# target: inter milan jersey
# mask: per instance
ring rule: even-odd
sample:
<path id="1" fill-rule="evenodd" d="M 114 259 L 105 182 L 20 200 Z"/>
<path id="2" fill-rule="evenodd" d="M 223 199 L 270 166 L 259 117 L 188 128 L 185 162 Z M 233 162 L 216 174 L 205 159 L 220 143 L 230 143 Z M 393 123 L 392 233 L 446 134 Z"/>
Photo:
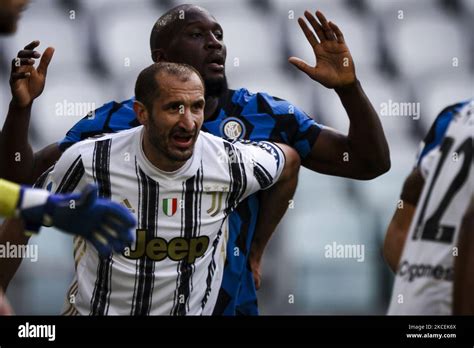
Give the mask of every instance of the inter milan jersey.
<path id="1" fill-rule="evenodd" d="M 441 113 L 424 142 L 423 150 L 418 161 L 419 170 L 426 181 L 412 222 L 398 267 L 391 301 L 388 314 L 403 315 L 451 315 L 454 268 L 454 257 L 459 238 L 459 232 L 462 219 L 472 198 L 474 187 L 473 152 L 472 146 L 474 129 L 474 101 L 461 103 L 447 109 Z"/>
<path id="2" fill-rule="evenodd" d="M 209 315 L 213 313 L 223 275 L 225 255 L 226 224 L 228 215 L 248 195 L 269 187 L 277 180 L 283 169 L 285 160 L 282 151 L 274 144 L 267 142 L 245 144 L 238 142 L 231 143 L 221 138 L 202 132 L 198 136 L 192 157 L 179 169 L 173 172 L 163 172 L 149 161 L 143 151 L 143 125 L 133 129 L 76 144 L 68 149 L 50 172 L 44 182 L 53 192 L 78 191 L 91 182 L 98 186 L 100 196 L 119 203 L 126 202 L 137 220 L 136 239 L 133 245 L 120 254 L 113 253 L 109 258 L 100 257 L 97 251 L 88 242 L 76 243 L 75 257 L 77 265 L 75 276 L 67 297 L 65 314 L 98 315 Z"/>
<path id="3" fill-rule="evenodd" d="M 228 140 L 242 139 L 256 141 L 268 141 L 285 143 L 296 149 L 301 157 L 305 158 L 311 150 L 321 130 L 321 126 L 302 111 L 287 101 L 261 93 L 252 93 L 243 88 L 238 90 L 228 90 L 220 99 L 217 112 L 203 123 L 203 130 Z M 229 239 L 227 243 L 227 255 L 223 280 L 214 314 L 232 315 L 237 314 L 258 314 L 256 292 L 252 274 L 246 261 L 254 233 L 259 210 L 259 201 L 257 195 L 252 195 L 240 204 L 229 218 Z M 117 132 L 139 126 L 133 108 L 134 98 L 121 102 L 111 102 L 96 110 L 92 115 L 88 115 L 74 126 L 59 144 L 60 148 L 64 150 L 76 142 L 105 133 Z"/>

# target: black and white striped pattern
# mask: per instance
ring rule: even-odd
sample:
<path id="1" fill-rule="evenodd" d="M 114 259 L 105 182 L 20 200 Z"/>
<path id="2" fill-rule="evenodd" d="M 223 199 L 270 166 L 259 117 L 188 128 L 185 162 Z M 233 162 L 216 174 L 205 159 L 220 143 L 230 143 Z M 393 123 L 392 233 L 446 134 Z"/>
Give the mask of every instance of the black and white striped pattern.
<path id="1" fill-rule="evenodd" d="M 226 214 L 229 214 L 241 200 L 247 188 L 247 176 L 245 170 L 245 166 L 243 162 L 242 154 L 240 150 L 230 143 L 224 141 L 224 147 L 226 152 L 229 156 L 229 160 L 230 186 L 230 193 L 227 198 L 227 203 Z"/>
<path id="2" fill-rule="evenodd" d="M 56 190 L 56 193 L 68 193 L 72 192 L 76 188 L 83 176 L 85 171 L 81 156 L 78 156 L 71 166 L 70 166 L 58 187 Z"/>
<path id="3" fill-rule="evenodd" d="M 109 286 L 112 273 L 112 269 L 113 261 L 112 256 L 106 257 L 99 256 L 99 263 L 97 269 L 97 276 L 94 291 L 91 300 L 91 315 L 103 315 L 107 314 L 109 302 L 110 290 Z M 98 186 L 99 193 L 99 197 L 104 198 L 111 198 L 110 165 L 110 154 L 112 139 L 107 139 L 102 141 L 97 141 L 94 148 L 92 168 L 93 172 L 94 180 Z"/>
<path id="4" fill-rule="evenodd" d="M 181 210 L 182 216 L 181 230 L 180 235 L 188 240 L 200 235 L 201 221 L 201 211 L 203 188 L 203 168 L 202 163 L 196 175 L 183 182 L 183 188 L 182 195 L 184 202 L 184 206 Z M 173 306 L 170 314 L 175 315 L 185 315 L 189 310 L 189 302 L 191 293 L 193 289 L 192 279 L 195 268 L 195 264 L 189 264 L 186 258 L 178 262 L 177 268 L 178 272 L 177 283 L 177 287 L 174 296 Z"/>
<path id="5" fill-rule="evenodd" d="M 137 163 L 135 163 L 137 178 L 139 194 L 138 229 L 146 230 L 146 244 L 157 235 L 159 199 L 159 184 L 145 174 L 139 167 Z M 136 262 L 136 272 L 131 315 L 149 315 L 151 307 L 154 284 L 155 276 L 155 262 L 145 255 Z"/>
<path id="6" fill-rule="evenodd" d="M 261 189 L 265 189 L 273 184 L 273 178 L 269 172 L 259 163 L 255 161 L 253 170 L 255 178 L 256 178 L 259 184 Z"/>

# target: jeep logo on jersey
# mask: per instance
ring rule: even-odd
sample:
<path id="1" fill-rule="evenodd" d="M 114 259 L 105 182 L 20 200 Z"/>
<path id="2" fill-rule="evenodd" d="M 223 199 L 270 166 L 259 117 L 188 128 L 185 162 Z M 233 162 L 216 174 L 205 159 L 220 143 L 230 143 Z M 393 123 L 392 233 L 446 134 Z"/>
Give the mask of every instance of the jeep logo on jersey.
<path id="1" fill-rule="evenodd" d="M 230 117 L 223 121 L 221 128 L 221 132 L 227 139 L 232 140 L 240 139 L 244 137 L 245 135 L 245 127 L 242 121 L 234 117 Z"/>
<path id="2" fill-rule="evenodd" d="M 162 205 L 163 213 L 168 216 L 170 217 L 174 215 L 176 213 L 178 205 L 178 199 L 176 198 L 166 198 L 162 200 Z"/>
<path id="3" fill-rule="evenodd" d="M 139 259 L 145 256 L 154 261 L 162 261 L 167 257 L 173 261 L 179 261 L 186 260 L 190 264 L 194 263 L 195 260 L 203 256 L 207 250 L 209 245 L 209 238 L 206 236 L 191 238 L 176 237 L 168 241 L 162 238 L 157 237 L 147 241 L 146 235 L 147 231 L 139 229 L 136 232 L 136 240 L 135 249 L 133 250 L 127 248 L 123 251 L 123 255 L 127 258 L 132 259 Z"/>

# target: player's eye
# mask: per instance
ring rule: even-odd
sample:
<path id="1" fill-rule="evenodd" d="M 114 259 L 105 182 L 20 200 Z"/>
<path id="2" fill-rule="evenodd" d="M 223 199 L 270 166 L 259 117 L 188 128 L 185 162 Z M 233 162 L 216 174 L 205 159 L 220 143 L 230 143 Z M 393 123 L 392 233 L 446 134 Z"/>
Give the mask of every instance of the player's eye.
<path id="1" fill-rule="evenodd" d="M 215 35 L 216 39 L 221 40 L 223 39 L 223 32 L 219 30 L 214 32 L 214 37 Z"/>
<path id="2" fill-rule="evenodd" d="M 198 103 L 194 103 L 192 106 L 193 111 L 199 111 L 203 109 L 204 105 L 204 103 L 200 102 L 196 102 Z"/>
<path id="3" fill-rule="evenodd" d="M 172 103 L 168 105 L 167 109 L 173 111 L 178 111 L 180 108 L 180 104 L 178 103 Z"/>
<path id="4" fill-rule="evenodd" d="M 193 32 L 189 35 L 193 38 L 200 38 L 202 37 L 202 33 L 200 32 Z"/>

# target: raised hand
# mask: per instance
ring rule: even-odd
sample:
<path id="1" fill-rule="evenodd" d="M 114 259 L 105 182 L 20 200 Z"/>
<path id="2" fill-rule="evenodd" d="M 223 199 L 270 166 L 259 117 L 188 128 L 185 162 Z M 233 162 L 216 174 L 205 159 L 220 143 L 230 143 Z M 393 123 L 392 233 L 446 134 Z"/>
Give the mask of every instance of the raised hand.
<path id="1" fill-rule="evenodd" d="M 314 80 L 329 88 L 337 88 L 346 86 L 356 81 L 354 64 L 349 50 L 345 42 L 343 34 L 336 24 L 332 22 L 328 22 L 322 12 L 316 11 L 317 20 L 309 11 L 305 11 L 305 16 L 314 30 L 310 29 L 304 19 L 300 17 L 298 22 L 306 37 L 313 49 L 316 59 L 316 65 L 312 66 L 298 57 L 290 57 L 288 61 L 305 73 Z"/>
<path id="2" fill-rule="evenodd" d="M 26 107 L 32 103 L 34 99 L 38 97 L 42 92 L 44 88 L 48 66 L 54 53 L 54 48 L 48 47 L 44 52 L 42 56 L 39 52 L 34 50 L 41 43 L 36 40 L 25 46 L 23 50 L 19 51 L 17 57 L 13 58 L 10 79 L 10 84 L 12 95 L 12 101 L 19 107 Z M 34 67 L 35 59 L 39 59 L 41 57 L 40 62 L 37 68 Z"/>

